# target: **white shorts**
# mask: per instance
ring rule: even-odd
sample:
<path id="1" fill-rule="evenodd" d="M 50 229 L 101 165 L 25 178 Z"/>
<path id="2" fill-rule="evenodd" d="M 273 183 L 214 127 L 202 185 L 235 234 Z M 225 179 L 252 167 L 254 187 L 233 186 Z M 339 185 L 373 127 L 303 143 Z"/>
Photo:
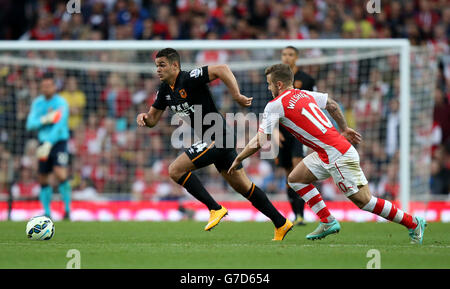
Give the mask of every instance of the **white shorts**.
<path id="1" fill-rule="evenodd" d="M 358 186 L 365 186 L 368 182 L 360 166 L 360 162 L 359 155 L 355 148 L 352 145 L 348 151 L 334 162 L 329 164 L 324 163 L 319 157 L 317 152 L 313 152 L 304 158 L 303 161 L 306 166 L 318 180 L 323 180 L 328 178 L 331 176 L 342 193 L 347 197 L 351 196 L 359 191 Z"/>

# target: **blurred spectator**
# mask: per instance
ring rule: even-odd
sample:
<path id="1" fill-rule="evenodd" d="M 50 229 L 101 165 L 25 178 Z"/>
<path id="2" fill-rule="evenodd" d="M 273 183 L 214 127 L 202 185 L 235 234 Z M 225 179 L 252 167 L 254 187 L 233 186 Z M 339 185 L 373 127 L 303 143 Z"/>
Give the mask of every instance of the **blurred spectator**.
<path id="1" fill-rule="evenodd" d="M 366 19 L 364 15 L 364 6 L 359 3 L 352 6 L 352 12 L 351 16 L 345 16 L 346 19 L 343 24 L 342 29 L 343 32 L 351 36 L 351 38 L 373 38 L 374 34 L 374 30 L 371 22 Z"/>
<path id="2" fill-rule="evenodd" d="M 380 72 L 376 69 L 371 69 L 370 76 L 368 82 L 361 85 L 359 90 L 360 94 L 360 99 L 357 100 L 354 108 L 358 127 L 362 130 L 363 134 L 367 129 L 376 134 L 378 128 L 375 126 L 379 125 L 378 119 L 380 119 L 382 112 L 384 96 L 387 92 L 387 85 L 381 80 L 381 76 Z M 337 83 L 334 80 L 333 83 Z"/>
<path id="3" fill-rule="evenodd" d="M 217 63 L 227 63 L 228 59 L 228 51 L 224 50 L 200 50 L 196 57 L 196 63 L 198 63 L 202 65 L 207 65 Z M 216 40 L 218 37 L 217 33 L 213 31 L 211 31 L 206 34 L 206 39 L 209 40 Z"/>
<path id="4" fill-rule="evenodd" d="M 356 119 L 354 109 L 353 111 L 352 101 L 351 97 L 347 96 L 343 96 L 340 101 L 341 107 L 345 117 L 347 123 L 349 127 L 356 127 Z M 317 89 L 319 90 L 317 91 L 325 91 L 323 90 Z M 319 85 L 320 84 L 319 81 L 318 84 Z"/>
<path id="5" fill-rule="evenodd" d="M 105 104 L 106 102 L 108 117 L 119 118 L 125 116 L 125 111 L 130 107 L 131 103 L 131 98 L 129 92 L 124 84 L 124 80 L 118 74 L 113 72 L 110 75 L 108 79 L 107 86 L 102 93 L 102 100 Z"/>
<path id="6" fill-rule="evenodd" d="M 84 115 L 84 111 L 86 104 L 86 97 L 84 93 L 78 88 L 77 79 L 75 76 L 71 76 L 66 79 L 65 89 L 59 93 L 68 103 L 70 112 L 69 119 L 69 127 L 71 131 L 77 128 L 81 123 Z"/>
<path id="7" fill-rule="evenodd" d="M 388 156 L 392 157 L 399 147 L 399 132 L 400 122 L 399 107 L 399 103 L 398 99 L 393 99 L 389 101 L 389 106 L 387 114 L 386 129 L 386 143 L 385 150 Z"/>
<path id="8" fill-rule="evenodd" d="M 33 178 L 33 172 L 31 168 L 23 166 L 19 171 L 19 179 L 12 187 L 12 192 L 14 200 L 37 200 L 39 195 L 40 190 L 40 186 L 36 179 L 37 178 Z"/>
<path id="9" fill-rule="evenodd" d="M 325 180 L 320 182 L 320 189 L 321 195 L 324 200 L 334 200 L 338 199 L 339 195 L 341 192 L 336 189 L 336 185 L 333 180 L 332 178 L 329 178 Z"/>
<path id="10" fill-rule="evenodd" d="M 6 200 L 8 197 L 13 176 L 13 162 L 14 162 L 13 158 L 9 152 L 5 150 L 5 149 L 1 143 L 0 144 L 0 199 Z"/>
<path id="11" fill-rule="evenodd" d="M 91 29 L 101 32 L 102 38 L 106 36 L 108 23 L 107 22 L 107 11 L 105 5 L 100 1 L 95 1 L 92 5 L 91 13 L 90 14 L 87 18 L 87 24 L 90 25 Z"/>
<path id="12" fill-rule="evenodd" d="M 188 1 L 148 1 L 126 0 L 91 1 L 83 2 L 81 14 L 68 14 L 65 10 L 66 1 L 41 0 L 28 2 L 22 5 L 2 5 L 6 20 L 0 32 L 0 39 L 18 39 L 18 23 L 27 23 L 22 39 L 48 40 L 59 39 L 92 39 L 90 34 L 100 32 L 101 39 L 206 39 L 208 33 L 214 31 L 219 39 L 305 39 L 318 37 L 323 39 L 338 38 L 369 38 L 406 37 L 418 45 L 430 40 L 434 43 L 444 43 L 449 34 L 450 9 L 444 5 L 446 1 L 408 0 L 382 1 L 381 13 L 369 14 L 365 9 L 366 3 L 353 0 L 335 2 L 327 0 L 317 1 L 292 1 L 254 0 L 236 1 L 224 0 L 208 1 L 204 0 Z"/>
<path id="13" fill-rule="evenodd" d="M 38 141 L 35 139 L 29 139 L 26 143 L 25 145 L 24 154 L 20 156 L 20 159 L 18 159 L 18 167 L 24 167 L 31 168 L 33 172 L 36 172 L 38 168 L 38 161 L 36 157 L 36 150 L 38 146 Z"/>
<path id="14" fill-rule="evenodd" d="M 164 182 L 158 186 L 157 191 L 156 200 L 161 201 L 179 201 L 183 200 L 186 196 L 186 190 L 182 187 L 172 182 L 171 183 L 167 182 Z M 179 210 L 183 212 L 183 208 L 179 208 Z"/>
<path id="15" fill-rule="evenodd" d="M 431 193 L 435 195 L 448 195 L 450 192 L 450 170 L 446 168 L 443 167 L 441 161 L 435 158 L 433 158 L 431 165 L 431 177 L 430 181 Z"/>
<path id="16" fill-rule="evenodd" d="M 333 18 L 329 17 L 325 19 L 323 25 L 323 30 L 321 34 L 320 32 L 320 38 L 323 39 L 336 39 L 340 37 L 339 31 L 332 19 Z"/>
<path id="17" fill-rule="evenodd" d="M 445 100 L 443 93 L 440 89 L 436 88 L 434 98 L 435 103 L 433 115 L 434 115 L 434 121 L 438 123 L 442 130 L 442 143 L 447 143 L 450 139 L 450 104 L 446 98 Z"/>
<path id="18" fill-rule="evenodd" d="M 132 186 L 132 192 L 134 200 L 150 200 L 157 195 L 158 188 L 161 184 L 161 182 L 156 174 L 154 173 L 152 168 L 146 168 L 142 170 L 144 171 L 139 172 Z"/>
<path id="19" fill-rule="evenodd" d="M 391 162 L 393 163 L 389 164 L 388 168 L 386 173 L 382 175 L 378 188 L 378 193 L 377 195 L 382 198 L 389 200 L 396 200 L 398 197 L 400 187 L 399 182 L 398 176 L 399 168 L 397 163 Z"/>
<path id="20" fill-rule="evenodd" d="M 442 129 L 440 125 L 435 121 L 433 121 L 431 133 L 431 139 L 432 151 L 432 155 L 433 157 L 434 153 L 438 147 L 442 144 Z"/>
<path id="21" fill-rule="evenodd" d="M 22 13 L 7 1 L 0 0 L 0 39 L 67 40 L 120 40 L 129 39 L 152 40 L 203 39 L 270 39 L 407 38 L 415 45 L 429 46 L 441 57 L 434 99 L 434 123 L 430 132 L 415 128 L 414 144 L 423 144 L 432 140 L 433 149 L 431 189 L 434 194 L 448 194 L 448 185 L 450 165 L 450 63 L 448 42 L 450 35 L 450 7 L 444 7 L 445 1 L 407 0 L 382 1 L 382 14 L 368 14 L 359 0 L 344 1 L 242 0 L 238 1 L 222 0 L 212 1 L 126 0 L 84 1 L 81 14 L 68 14 L 65 10 L 66 1 L 27 1 Z M 137 199 L 182 199 L 186 193 L 168 179 L 167 167 L 179 152 L 167 148 L 174 127 L 168 124 L 171 114 L 165 111 L 157 128 L 150 130 L 136 129 L 135 118 L 137 111 L 146 110 L 154 100 L 159 81 L 154 75 L 118 72 L 107 67 L 112 64 L 138 64 L 151 62 L 147 53 L 127 53 L 104 51 L 90 51 L 83 54 L 52 51 L 38 52 L 26 51 L 21 57 L 77 61 L 80 56 L 94 64 L 75 72 L 62 67 L 53 67 L 59 92 L 68 100 L 71 110 L 70 125 L 73 133 L 69 148 L 75 159 L 71 165 L 79 198 L 96 198 L 103 193 L 133 192 L 122 196 Z M 330 92 L 341 103 L 348 124 L 363 133 L 363 140 L 373 140 L 359 145 L 362 164 L 374 193 L 385 198 L 398 197 L 399 109 L 400 87 L 398 73 L 399 57 L 391 54 L 384 60 L 379 59 L 354 61 L 347 64 L 308 65 L 303 69 L 317 78 L 317 90 Z M 38 165 L 35 156 L 36 144 L 22 128 L 31 102 L 38 94 L 37 80 L 47 68 L 30 65 L 10 65 L 1 63 L 0 68 L 0 191 L 6 191 L 5 159 L 13 163 L 17 176 L 23 167 Z M 261 113 L 266 102 L 271 99 L 266 89 L 262 71 L 255 69 L 235 72 L 242 94 L 254 97 L 253 104 L 248 110 L 240 108 L 229 96 L 225 85 L 214 82 L 210 85 L 218 108 L 224 112 L 252 112 Z M 278 58 L 277 51 L 272 49 L 262 49 L 255 51 L 236 51 L 218 50 L 182 51 L 182 58 L 197 65 L 232 62 L 250 63 L 255 60 L 270 61 Z M 274 194 L 285 189 L 285 177 L 269 162 L 253 157 L 246 165 L 249 177 L 266 191 Z M 231 190 L 217 179 L 218 173 L 212 167 L 201 172 L 206 186 L 213 192 L 225 193 Z M 341 195 L 330 180 L 322 184 L 325 199 L 335 199 Z M 319 49 L 304 50 L 301 58 L 327 57 L 327 51 Z M 427 124 L 428 113 L 414 113 L 422 124 Z M 25 184 L 35 177 L 22 172 Z M 23 31 L 17 29 L 17 19 L 26 19 L 20 23 Z M 426 78 L 414 76 L 413 82 L 421 80 L 425 82 Z M 413 109 L 421 105 L 413 103 Z M 337 50 L 338 55 L 347 53 Z M 238 142 L 249 142 L 243 138 Z"/>
<path id="22" fill-rule="evenodd" d="M 81 91 L 85 92 L 86 96 L 85 116 L 82 117 L 86 118 L 88 114 L 95 113 L 101 115 L 102 109 L 104 106 L 102 101 L 100 101 L 101 97 L 101 93 L 98 91 L 102 91 L 105 86 L 107 77 L 104 72 L 102 72 L 93 69 L 89 69 L 83 73 L 80 78 Z"/>
<path id="23" fill-rule="evenodd" d="M 154 32 L 153 28 L 154 22 L 153 20 L 149 18 L 150 19 L 145 19 L 142 24 L 142 28 L 140 32 L 137 36 L 137 39 L 144 40 L 150 40 L 155 38 Z"/>
<path id="24" fill-rule="evenodd" d="M 158 84 L 155 80 L 154 78 L 148 77 L 144 79 L 142 79 L 142 87 L 132 95 L 132 103 L 135 105 L 143 104 L 146 105 L 151 105 L 153 102 L 156 95 L 156 91 Z"/>
<path id="25" fill-rule="evenodd" d="M 268 161 L 260 159 L 259 157 L 253 156 L 249 158 L 248 157 L 248 162 L 245 163 L 245 170 L 249 178 L 256 186 L 261 187 L 264 191 L 264 180 L 269 177 L 273 172 L 272 167 L 268 162 Z"/>
<path id="26" fill-rule="evenodd" d="M 401 1 L 391 1 L 390 10 L 389 16 L 386 22 L 386 23 L 390 29 L 391 32 L 391 36 L 395 38 L 401 37 L 404 35 L 404 31 L 401 29 L 404 28 L 405 20 L 405 16 L 402 12 L 402 5 Z"/>
<path id="27" fill-rule="evenodd" d="M 30 31 L 30 38 L 33 40 L 54 40 L 55 38 L 56 31 L 56 27 L 52 26 L 52 18 L 51 14 L 47 13 L 42 13 L 37 20 L 36 26 Z"/>
<path id="28" fill-rule="evenodd" d="M 275 169 L 274 173 L 269 175 L 263 180 L 262 187 L 265 192 L 269 194 L 273 194 L 274 195 L 279 193 L 285 191 L 286 186 L 287 184 L 285 172 L 283 168 L 277 166 L 273 168 Z"/>
<path id="29" fill-rule="evenodd" d="M 169 32 L 168 20 L 169 20 L 171 14 L 170 7 L 166 5 L 162 5 L 158 8 L 158 12 L 156 16 L 155 20 L 153 24 L 153 32 L 156 36 L 157 37 L 161 39 L 170 39 Z"/>
<path id="30" fill-rule="evenodd" d="M 83 200 L 90 201 L 95 200 L 99 200 L 103 199 L 99 195 L 91 180 L 87 178 L 82 178 L 79 186 L 78 186 L 73 190 L 72 194 L 72 198 L 75 200 Z"/>
<path id="31" fill-rule="evenodd" d="M 432 10 L 432 6 L 433 4 L 431 1 L 427 0 L 419 0 L 419 4 L 418 11 L 415 17 L 415 21 L 417 25 L 422 31 L 424 35 L 425 38 L 427 39 L 431 38 L 432 34 L 432 29 L 438 22 L 440 17 L 438 13 L 436 11 Z"/>

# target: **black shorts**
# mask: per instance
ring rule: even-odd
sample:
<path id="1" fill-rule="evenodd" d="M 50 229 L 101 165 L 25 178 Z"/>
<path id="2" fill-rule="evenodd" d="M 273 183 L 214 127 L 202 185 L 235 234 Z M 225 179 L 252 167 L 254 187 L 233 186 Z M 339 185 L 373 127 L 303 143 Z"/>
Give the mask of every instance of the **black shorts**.
<path id="1" fill-rule="evenodd" d="M 67 148 L 67 141 L 60 141 L 53 145 L 50 152 L 48 159 L 45 161 L 39 161 L 39 173 L 44 174 L 48 174 L 52 172 L 54 166 L 67 167 L 69 162 L 69 154 Z"/>
<path id="2" fill-rule="evenodd" d="M 281 167 L 288 169 L 292 168 L 293 164 L 292 162 L 292 158 L 304 158 L 303 148 L 303 144 L 299 141 L 288 131 L 284 127 L 280 126 L 279 129 L 285 140 L 282 143 L 282 147 L 279 148 L 279 153 L 276 159 L 276 164 Z"/>
<path id="3" fill-rule="evenodd" d="M 237 155 L 235 148 L 217 148 L 214 141 L 209 143 L 207 142 L 200 141 L 193 144 L 192 146 L 185 150 L 185 152 L 197 168 L 201 168 L 209 165 L 214 164 L 217 170 L 220 172 L 224 170 L 227 171 L 231 166 Z M 240 169 L 243 167 L 241 163 L 236 169 Z"/>

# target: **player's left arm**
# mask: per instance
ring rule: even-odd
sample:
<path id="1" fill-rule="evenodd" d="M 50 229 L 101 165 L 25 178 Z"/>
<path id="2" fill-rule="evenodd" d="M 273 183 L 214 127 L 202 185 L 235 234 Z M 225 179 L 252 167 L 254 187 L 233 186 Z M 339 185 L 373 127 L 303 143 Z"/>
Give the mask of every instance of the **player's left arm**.
<path id="1" fill-rule="evenodd" d="M 60 140 L 60 136 L 63 132 L 68 126 L 69 111 L 69 107 L 66 101 L 63 100 L 58 103 L 58 108 L 52 112 L 51 112 L 50 116 L 54 112 L 58 112 L 58 117 L 51 117 L 54 119 L 45 124 L 52 126 L 51 127 L 47 135 L 46 133 L 46 138 L 42 144 L 36 149 L 36 155 L 40 161 L 45 161 L 47 160 L 53 145 Z"/>
<path id="2" fill-rule="evenodd" d="M 242 163 L 242 161 L 259 151 L 270 138 L 270 135 L 266 135 L 266 134 L 260 131 L 258 131 L 258 133 L 253 137 L 240 154 L 236 157 L 228 171 L 228 174 L 232 174 L 235 169 Z"/>
<path id="3" fill-rule="evenodd" d="M 233 99 L 237 102 L 242 106 L 246 107 L 250 106 L 253 98 L 249 98 L 241 94 L 239 88 L 238 83 L 234 75 L 228 65 L 224 64 L 219 65 L 212 65 L 208 66 L 208 72 L 209 80 L 212 81 L 218 78 L 226 85 Z"/>
<path id="4" fill-rule="evenodd" d="M 338 125 L 342 135 L 349 141 L 354 144 L 357 144 L 361 142 L 362 138 L 360 134 L 351 128 L 348 127 L 345 117 L 339 105 L 336 101 L 329 97 L 328 97 L 325 108 L 333 119 L 335 120 Z"/>
<path id="5" fill-rule="evenodd" d="M 270 140 L 273 133 L 278 129 L 277 125 L 279 124 L 280 115 L 279 110 L 282 109 L 279 105 L 269 102 L 266 106 L 264 110 L 263 118 L 257 133 L 254 138 L 252 138 L 241 153 L 237 156 L 228 172 L 230 175 L 235 169 L 243 160 L 252 155 L 258 151 Z"/>

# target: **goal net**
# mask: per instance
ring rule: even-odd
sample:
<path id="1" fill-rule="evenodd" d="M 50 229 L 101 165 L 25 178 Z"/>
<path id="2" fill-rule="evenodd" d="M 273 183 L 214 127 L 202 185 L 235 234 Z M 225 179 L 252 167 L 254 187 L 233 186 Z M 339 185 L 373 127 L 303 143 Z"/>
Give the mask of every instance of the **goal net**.
<path id="1" fill-rule="evenodd" d="M 131 42 L 119 45 L 115 42 L 94 42 L 67 45 L 50 43 L 38 48 L 32 44 L 27 48 L 20 44 L 0 49 L 0 155 L 1 159 L 0 196 L 5 200 L 10 187 L 14 198 L 25 198 L 38 193 L 36 147 L 36 133 L 24 129 L 31 101 L 40 94 L 40 77 L 47 71 L 53 72 L 59 94 L 68 100 L 70 108 L 70 176 L 75 200 L 119 199 L 124 200 L 160 200 L 189 198 L 183 190 L 168 177 L 168 166 L 190 143 L 175 144 L 170 136 L 179 125 L 171 125 L 172 115 L 167 110 L 155 128 L 136 128 L 136 115 L 147 111 L 154 100 L 159 81 L 155 74 L 154 56 L 157 50 L 170 46 L 174 42 Z M 408 196 L 404 200 L 424 198 L 429 191 L 433 99 L 437 67 L 437 56 L 428 48 L 411 48 L 407 66 L 410 70 L 409 87 L 403 87 L 401 52 L 401 46 L 350 45 L 346 41 L 326 42 L 315 47 L 298 46 L 299 42 L 274 42 L 254 41 L 251 46 L 235 44 L 233 48 L 218 42 L 203 42 L 192 48 L 190 42 L 178 42 L 175 47 L 180 51 L 183 71 L 206 65 L 222 63 L 228 64 L 238 80 L 242 94 L 254 98 L 251 108 L 242 108 L 233 101 L 225 85 L 219 81 L 213 81 L 210 86 L 216 105 L 222 113 L 260 114 L 271 97 L 265 81 L 264 70 L 267 66 L 280 62 L 281 49 L 289 44 L 297 47 L 300 52 L 298 63 L 299 68 L 314 78 L 316 90 L 327 93 L 339 102 L 349 125 L 363 135 L 363 141 L 358 147 L 362 166 L 374 195 L 391 200 L 401 200 L 401 169 L 405 171 Z M 267 192 L 272 200 L 286 200 L 284 169 L 275 166 L 275 161 L 254 156 L 244 164 L 250 179 Z M 241 199 L 223 180 L 212 165 L 197 172 L 207 188 L 218 199 Z M 340 200 L 344 198 L 330 179 L 317 184 L 326 200 Z M 401 166 L 401 133 L 409 130 L 407 160 Z M 249 121 L 246 126 L 238 126 L 236 130 L 246 130 L 259 124 Z M 251 136 L 239 139 L 238 147 L 242 148 Z M 402 90 L 408 91 L 409 105 L 401 97 Z M 409 109 L 401 110 L 406 104 Z"/>

